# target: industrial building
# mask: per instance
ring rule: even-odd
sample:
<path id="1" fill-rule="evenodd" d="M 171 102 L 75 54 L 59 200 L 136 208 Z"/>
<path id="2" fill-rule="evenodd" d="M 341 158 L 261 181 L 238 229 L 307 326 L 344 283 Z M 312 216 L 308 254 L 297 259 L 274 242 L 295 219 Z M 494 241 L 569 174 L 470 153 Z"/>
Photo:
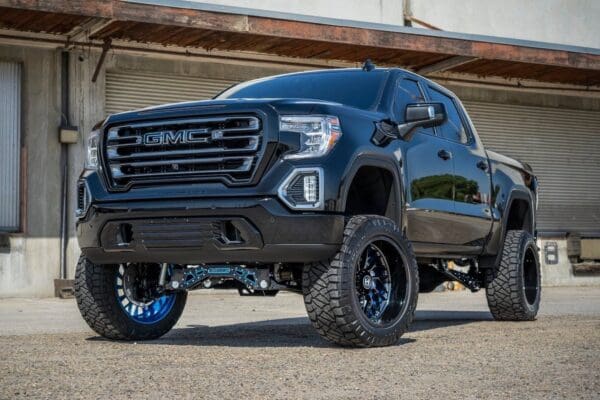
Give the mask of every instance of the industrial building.
<path id="1" fill-rule="evenodd" d="M 486 147 L 529 163 L 540 180 L 538 227 L 544 284 L 599 284 L 600 277 L 589 267 L 600 259 L 600 24 L 600 3 L 591 0 L 522 2 L 413 0 L 249 1 L 117 0 L 70 1 L 0 0 L 0 296 L 53 296 L 55 279 L 71 279 L 79 254 L 75 233 L 76 179 L 83 165 L 87 135 L 96 123 L 112 113 L 164 103 L 208 99 L 234 83 L 265 76 L 301 70 L 360 66 L 367 57 L 379 66 L 403 67 L 428 77 L 453 90 L 462 99 Z"/>

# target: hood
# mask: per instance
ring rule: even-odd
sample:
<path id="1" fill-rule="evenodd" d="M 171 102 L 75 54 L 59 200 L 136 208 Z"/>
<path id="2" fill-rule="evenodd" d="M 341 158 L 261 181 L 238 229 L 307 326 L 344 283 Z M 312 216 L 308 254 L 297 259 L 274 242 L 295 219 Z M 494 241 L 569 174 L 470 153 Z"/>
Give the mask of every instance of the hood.
<path id="1" fill-rule="evenodd" d="M 259 99 L 229 99 L 207 100 L 173 103 L 149 107 L 141 109 L 123 112 L 110 115 L 104 122 L 105 125 L 112 125 L 118 123 L 158 118 L 187 116 L 199 114 L 230 112 L 242 112 L 254 109 L 260 109 L 269 108 L 282 111 L 303 109 L 307 112 L 316 107 L 323 108 L 332 108 L 343 107 L 342 104 L 311 99 L 292 99 L 270 98 L 263 98 Z"/>

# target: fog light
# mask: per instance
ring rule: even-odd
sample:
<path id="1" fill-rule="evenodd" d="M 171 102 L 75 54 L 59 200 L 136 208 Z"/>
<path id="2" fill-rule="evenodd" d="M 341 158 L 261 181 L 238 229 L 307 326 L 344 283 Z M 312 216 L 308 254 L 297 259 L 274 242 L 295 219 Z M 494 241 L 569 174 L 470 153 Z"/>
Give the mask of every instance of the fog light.
<path id="1" fill-rule="evenodd" d="M 316 203 L 318 200 L 318 190 L 317 192 L 318 181 L 317 176 L 313 175 L 307 175 L 303 177 L 304 193 L 304 198 L 307 202 L 312 203 Z"/>
<path id="2" fill-rule="evenodd" d="M 292 171 L 281 185 L 278 191 L 279 197 L 292 209 L 323 209 L 323 172 L 321 168 L 299 168 Z"/>
<path id="3" fill-rule="evenodd" d="M 77 184 L 77 197 L 76 218 L 82 218 L 86 214 L 90 204 L 90 195 L 87 186 L 84 181 L 79 181 Z"/>

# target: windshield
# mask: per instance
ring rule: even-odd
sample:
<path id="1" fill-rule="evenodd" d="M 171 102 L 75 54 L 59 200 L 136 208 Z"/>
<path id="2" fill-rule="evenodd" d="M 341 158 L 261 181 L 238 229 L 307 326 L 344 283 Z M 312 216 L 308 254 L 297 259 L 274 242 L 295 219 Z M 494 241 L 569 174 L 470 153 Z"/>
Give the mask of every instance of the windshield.
<path id="1" fill-rule="evenodd" d="M 384 70 L 365 72 L 361 70 L 352 70 L 350 71 L 334 71 L 291 74 L 265 78 L 242 83 L 231 88 L 218 95 L 215 99 L 264 98 L 294 98 L 313 99 L 339 103 L 360 109 L 369 110 L 377 106 L 389 71 Z"/>

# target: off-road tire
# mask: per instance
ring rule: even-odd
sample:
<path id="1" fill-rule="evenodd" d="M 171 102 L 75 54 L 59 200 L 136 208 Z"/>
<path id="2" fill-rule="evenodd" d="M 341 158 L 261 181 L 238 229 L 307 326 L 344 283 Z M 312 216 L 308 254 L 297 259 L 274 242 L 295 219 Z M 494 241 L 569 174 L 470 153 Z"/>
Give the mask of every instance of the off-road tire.
<path id="1" fill-rule="evenodd" d="M 411 244 L 392 220 L 380 216 L 366 215 L 353 217 L 347 222 L 344 232 L 343 243 L 339 251 L 331 260 L 305 265 L 303 271 L 303 292 L 306 309 L 313 326 L 324 339 L 342 346 L 355 347 L 368 347 L 385 346 L 395 344 L 408 329 L 413 319 L 417 301 L 419 288 L 417 264 Z M 381 327 L 372 325 L 359 307 L 355 295 L 355 269 L 365 243 L 378 236 L 384 236 L 395 242 L 404 259 L 407 284 L 406 306 L 391 326 Z"/>
<path id="2" fill-rule="evenodd" d="M 541 297 L 540 270 L 538 251 L 535 241 L 530 233 L 520 230 L 512 230 L 507 232 L 505 239 L 500 263 L 497 268 L 488 270 L 486 294 L 489 308 L 495 320 L 516 321 L 530 321 L 535 319 L 538 311 Z"/>
<path id="3" fill-rule="evenodd" d="M 91 329 L 103 337 L 114 340 L 149 340 L 158 338 L 165 334 L 175 325 L 182 313 L 187 299 L 187 292 L 182 291 L 176 294 L 175 302 L 169 313 L 160 321 L 150 324 L 144 324 L 131 320 L 126 314 L 118 302 L 115 290 L 115 281 L 119 265 L 95 265 L 85 258 L 81 256 L 76 269 L 74 289 L 78 307 L 82 316 Z"/>

